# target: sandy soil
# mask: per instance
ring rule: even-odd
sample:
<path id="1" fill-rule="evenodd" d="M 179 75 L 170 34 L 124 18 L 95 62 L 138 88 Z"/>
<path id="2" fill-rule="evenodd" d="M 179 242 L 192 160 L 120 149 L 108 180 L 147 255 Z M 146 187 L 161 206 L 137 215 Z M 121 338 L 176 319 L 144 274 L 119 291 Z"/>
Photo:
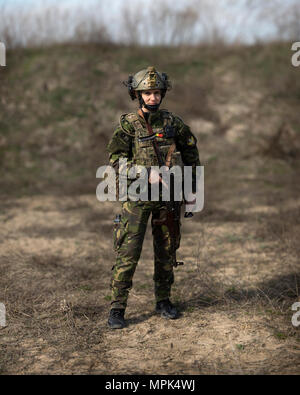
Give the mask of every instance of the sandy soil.
<path id="1" fill-rule="evenodd" d="M 0 202 L 0 302 L 6 306 L 6 327 L 0 328 L 0 374 L 300 374 L 300 328 L 292 325 L 292 304 L 299 300 L 300 277 L 299 257 L 300 211 L 299 158 L 290 155 L 296 139 L 289 139 L 289 133 L 283 134 L 281 140 L 272 139 L 281 124 L 279 111 L 262 87 L 250 79 L 245 81 L 225 63 L 215 69 L 216 83 L 209 105 L 214 112 L 211 120 L 199 118 L 195 99 L 192 103 L 196 109 L 186 120 L 196 135 L 202 162 L 205 167 L 205 209 L 190 220 L 182 220 L 182 243 L 177 257 L 186 264 L 176 269 L 172 300 L 180 311 L 180 317 L 172 322 L 164 320 L 154 313 L 153 279 L 153 255 L 150 227 L 147 232 L 141 258 L 136 271 L 126 313 L 128 326 L 122 330 L 111 331 L 107 325 L 110 302 L 109 284 L 114 257 L 112 246 L 113 217 L 119 212 L 119 204 L 98 202 L 94 190 L 82 195 L 78 184 L 73 187 L 78 193 L 34 194 L 29 197 L 6 196 Z M 55 151 L 43 162 L 46 170 L 49 162 L 61 178 L 67 163 L 56 161 Z M 58 143 L 56 134 L 43 127 L 45 134 L 49 133 L 49 139 L 41 144 L 50 150 L 63 142 L 66 134 L 60 134 L 62 141 Z M 120 75 L 110 84 L 119 90 Z M 36 140 L 42 136 L 37 129 L 35 134 L 29 135 Z M 103 156 L 99 165 L 107 163 L 107 158 Z M 109 119 L 109 131 L 113 122 Z"/>
<path id="2" fill-rule="evenodd" d="M 295 269 L 297 265 L 296 258 L 283 249 L 279 254 L 275 241 L 263 240 L 255 235 L 260 223 L 256 220 L 244 220 L 242 213 L 233 213 L 228 209 L 197 216 L 183 223 L 183 242 L 178 256 L 184 259 L 185 265 L 176 270 L 176 280 L 173 292 L 173 299 L 180 311 L 180 318 L 170 322 L 154 314 L 151 233 L 147 233 L 141 260 L 137 269 L 126 315 L 128 327 L 120 331 L 112 331 L 106 326 L 109 307 L 109 280 L 113 260 L 111 234 L 113 217 L 118 210 L 118 204 L 98 202 L 93 194 L 74 197 L 39 196 L 13 200 L 4 203 L 1 213 L 1 298 L 7 309 L 7 326 L 0 330 L 1 346 L 1 373 L 9 374 L 145 374 L 300 374 L 299 330 L 291 325 L 291 301 L 295 299 L 295 289 L 298 279 Z M 259 206 L 248 215 L 254 218 L 256 214 L 272 215 L 272 210 L 267 207 Z"/>

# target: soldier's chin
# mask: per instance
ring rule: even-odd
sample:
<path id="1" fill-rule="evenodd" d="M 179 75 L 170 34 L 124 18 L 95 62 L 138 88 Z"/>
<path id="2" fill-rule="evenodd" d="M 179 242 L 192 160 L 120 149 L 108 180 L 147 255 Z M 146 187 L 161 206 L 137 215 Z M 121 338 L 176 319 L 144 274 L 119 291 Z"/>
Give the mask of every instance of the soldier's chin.
<path id="1" fill-rule="evenodd" d="M 150 105 L 144 104 L 144 107 L 150 111 L 151 112 L 155 112 L 159 109 L 160 103 L 155 105 Z"/>

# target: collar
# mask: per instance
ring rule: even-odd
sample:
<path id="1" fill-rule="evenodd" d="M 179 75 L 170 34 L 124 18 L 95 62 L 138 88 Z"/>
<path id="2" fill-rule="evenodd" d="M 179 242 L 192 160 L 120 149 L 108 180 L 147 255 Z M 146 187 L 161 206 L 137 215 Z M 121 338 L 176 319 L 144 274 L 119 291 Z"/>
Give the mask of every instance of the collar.
<path id="1" fill-rule="evenodd" d="M 157 120 L 162 118 L 161 111 L 162 110 L 158 110 L 158 111 L 149 113 L 148 122 L 150 125 Z M 145 127 L 146 125 L 146 123 L 144 118 L 141 114 L 141 113 L 142 110 L 140 108 L 137 112 L 139 119 L 142 123 Z"/>

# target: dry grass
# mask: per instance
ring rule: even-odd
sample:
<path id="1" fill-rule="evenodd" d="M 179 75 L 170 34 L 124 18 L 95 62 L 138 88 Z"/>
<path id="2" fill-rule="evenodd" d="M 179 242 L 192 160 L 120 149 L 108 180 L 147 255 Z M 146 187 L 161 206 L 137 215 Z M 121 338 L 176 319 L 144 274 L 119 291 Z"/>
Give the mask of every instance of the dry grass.
<path id="1" fill-rule="evenodd" d="M 299 156 L 288 148 L 297 144 L 299 137 L 298 120 L 289 117 L 298 107 L 297 97 L 278 97 L 268 86 L 260 65 L 270 65 L 271 48 L 251 48 L 253 58 L 245 78 L 242 65 L 249 48 L 231 48 L 218 55 L 204 47 L 200 57 L 195 48 L 165 49 L 130 49 L 102 46 L 66 47 L 8 53 L 9 68 L 0 73 L 1 100 L 6 112 L 1 117 L 1 159 L 0 302 L 5 303 L 7 314 L 7 326 L 0 329 L 1 374 L 88 374 L 121 373 L 158 374 L 299 374 L 299 330 L 291 324 L 291 305 L 299 299 L 299 207 Z M 164 323 L 154 312 L 152 239 L 148 228 L 140 264 L 137 269 L 126 315 L 128 327 L 122 331 L 110 331 L 106 324 L 110 298 L 109 283 L 114 257 L 112 253 L 112 221 L 119 205 L 98 202 L 95 196 L 97 167 L 107 162 L 105 145 L 120 114 L 134 108 L 125 91 L 119 91 L 120 83 L 130 73 L 151 62 L 156 59 L 175 81 L 174 90 L 166 99 L 165 106 L 178 113 L 192 126 L 197 138 L 202 161 L 205 167 L 205 209 L 191 220 L 183 220 L 182 241 L 177 257 L 186 263 L 176 271 L 172 298 L 181 312 L 180 319 Z M 288 133 L 277 131 L 288 118 Z M 176 85 L 185 101 L 179 106 Z M 279 71 L 274 67 L 274 79 Z"/>

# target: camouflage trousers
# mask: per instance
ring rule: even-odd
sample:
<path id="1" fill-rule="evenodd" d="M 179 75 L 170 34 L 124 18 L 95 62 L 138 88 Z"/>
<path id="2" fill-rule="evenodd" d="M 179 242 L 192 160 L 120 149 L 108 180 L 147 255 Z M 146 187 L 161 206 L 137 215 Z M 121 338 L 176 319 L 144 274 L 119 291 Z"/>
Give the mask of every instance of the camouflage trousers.
<path id="1" fill-rule="evenodd" d="M 174 281 L 174 277 L 171 253 L 171 246 L 168 228 L 164 225 L 158 225 L 154 223 L 156 219 L 160 220 L 166 217 L 166 208 L 162 202 L 157 202 L 127 201 L 122 204 L 122 210 L 120 222 L 114 226 L 114 247 L 116 254 L 116 262 L 112 269 L 113 270 L 111 282 L 112 296 L 112 308 L 126 308 L 129 292 L 132 287 L 132 279 L 141 254 L 145 234 L 149 217 L 152 214 L 151 224 L 152 228 L 154 255 L 154 289 L 156 302 L 163 300 L 170 297 L 171 287 Z M 180 240 L 180 233 L 175 244 L 176 249 L 179 248 Z"/>

